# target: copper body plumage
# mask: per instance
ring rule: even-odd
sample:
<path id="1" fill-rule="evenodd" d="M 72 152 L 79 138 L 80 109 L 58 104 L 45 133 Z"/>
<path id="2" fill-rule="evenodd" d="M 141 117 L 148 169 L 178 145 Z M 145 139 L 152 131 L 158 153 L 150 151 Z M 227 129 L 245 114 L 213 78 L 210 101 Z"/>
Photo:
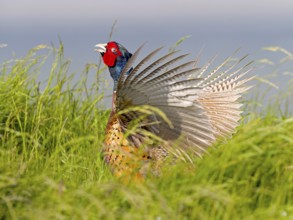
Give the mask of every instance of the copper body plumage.
<path id="1" fill-rule="evenodd" d="M 158 174 L 161 167 L 168 158 L 190 161 L 193 155 L 201 156 L 218 138 L 227 138 L 233 133 L 241 117 L 241 104 L 239 100 L 242 94 L 250 88 L 245 84 L 254 77 L 245 77 L 251 69 L 250 62 L 243 64 L 246 56 L 236 61 L 229 58 L 211 70 L 212 59 L 200 68 L 196 66 L 198 61 L 185 61 L 187 55 L 177 55 L 178 51 L 170 51 L 156 59 L 155 57 L 162 48 L 154 50 L 138 62 L 135 61 L 142 46 L 133 54 L 129 53 L 120 43 L 110 42 L 106 44 L 98 44 L 96 51 L 100 52 L 105 63 L 108 67 L 114 82 L 112 109 L 106 129 L 105 141 L 103 149 L 105 160 L 115 175 L 130 178 L 142 179 L 149 173 Z"/>

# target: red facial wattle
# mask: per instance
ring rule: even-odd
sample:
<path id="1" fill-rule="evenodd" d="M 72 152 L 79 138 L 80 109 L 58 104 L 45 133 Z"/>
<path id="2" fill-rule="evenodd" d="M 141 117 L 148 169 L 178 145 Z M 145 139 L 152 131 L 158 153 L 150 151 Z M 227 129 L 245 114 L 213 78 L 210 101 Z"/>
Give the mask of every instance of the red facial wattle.
<path id="1" fill-rule="evenodd" d="M 103 60 L 106 65 L 110 67 L 114 66 L 116 61 L 117 56 L 116 56 L 113 54 L 108 53 L 106 52 L 103 57 Z"/>
<path id="2" fill-rule="evenodd" d="M 116 60 L 118 56 L 122 56 L 122 54 L 116 42 L 109 42 L 106 47 L 106 51 L 103 56 L 103 60 L 104 62 L 107 66 L 111 67 L 115 66 Z"/>

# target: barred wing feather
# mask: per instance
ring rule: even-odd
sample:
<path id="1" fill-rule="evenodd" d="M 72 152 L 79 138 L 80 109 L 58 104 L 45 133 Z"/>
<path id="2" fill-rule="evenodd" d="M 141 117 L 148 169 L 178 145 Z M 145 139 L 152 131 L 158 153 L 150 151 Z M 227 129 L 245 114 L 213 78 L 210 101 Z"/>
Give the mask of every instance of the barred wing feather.
<path id="1" fill-rule="evenodd" d="M 129 63 L 124 69 L 118 84 L 116 95 L 116 107 L 118 111 L 129 107 L 147 105 L 155 107 L 162 111 L 172 123 L 172 127 L 159 117 L 155 116 L 148 118 L 149 127 L 146 122 L 142 127 L 147 130 L 157 135 L 171 145 L 179 139 L 180 143 L 174 147 L 176 152 L 180 152 L 187 155 L 191 152 L 200 155 L 215 141 L 217 137 L 226 137 L 232 134 L 239 121 L 241 112 L 241 105 L 238 100 L 241 96 L 241 94 L 250 88 L 244 84 L 253 78 L 243 78 L 251 69 L 247 69 L 251 62 L 235 70 L 234 70 L 245 57 L 232 65 L 227 65 L 231 59 L 229 58 L 210 72 L 207 71 L 213 60 L 209 61 L 202 69 L 195 67 L 197 61 L 181 62 L 188 54 L 174 56 L 178 51 L 170 52 L 147 65 L 146 64 L 162 49 L 161 47 L 153 51 L 140 61 L 137 66 L 130 69 L 141 47 L 134 54 Z M 121 120 L 122 125 L 127 129 L 127 124 L 138 116 L 136 113 L 126 113 Z M 137 138 L 143 135 L 137 134 Z M 127 76 L 124 73 L 130 72 Z"/>

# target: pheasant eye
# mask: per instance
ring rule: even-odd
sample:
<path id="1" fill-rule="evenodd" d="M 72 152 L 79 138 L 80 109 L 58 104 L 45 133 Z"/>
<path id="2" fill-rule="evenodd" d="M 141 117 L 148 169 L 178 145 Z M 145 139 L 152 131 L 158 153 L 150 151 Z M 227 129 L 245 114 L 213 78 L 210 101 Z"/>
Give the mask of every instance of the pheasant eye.
<path id="1" fill-rule="evenodd" d="M 117 49 L 115 48 L 111 48 L 111 52 L 116 53 L 117 51 Z"/>

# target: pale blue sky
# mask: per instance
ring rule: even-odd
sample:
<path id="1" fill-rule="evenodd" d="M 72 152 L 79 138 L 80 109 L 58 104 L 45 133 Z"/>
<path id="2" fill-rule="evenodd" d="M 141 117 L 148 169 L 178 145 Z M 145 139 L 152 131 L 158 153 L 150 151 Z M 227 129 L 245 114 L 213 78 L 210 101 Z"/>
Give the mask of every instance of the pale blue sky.
<path id="1" fill-rule="evenodd" d="M 74 22 L 81 23 L 100 23 L 104 20 L 113 20 L 113 18 L 118 18 L 125 22 L 149 22 L 150 19 L 164 19 L 164 21 L 172 20 L 179 20 L 183 21 L 188 18 L 192 20 L 203 19 L 212 21 L 215 19 L 232 19 L 236 21 L 244 21 L 248 22 L 257 19 L 267 19 L 272 20 L 281 18 L 292 17 L 293 0 L 247 0 L 243 1 L 227 0 L 150 0 L 146 1 L 128 0 L 119 1 L 115 0 L 100 1 L 98 0 L 72 0 L 68 1 L 56 0 L 45 1 L 35 0 L 0 0 L 1 10 L 0 17 L 1 23 L 10 23 L 26 24 L 42 23 L 53 24 L 64 23 L 69 24 Z"/>
<path id="2" fill-rule="evenodd" d="M 184 52 L 189 52 L 195 55 L 204 46 L 203 61 L 218 53 L 222 58 L 228 56 L 240 46 L 242 54 L 250 53 L 252 58 L 261 58 L 269 55 L 260 53 L 262 47 L 278 45 L 293 52 L 293 0 L 245 0 L 241 1 L 231 0 L 150 0 L 146 1 L 130 0 L 119 1 L 115 0 L 107 0 L 103 1 L 97 0 L 72 0 L 68 1 L 56 0 L 45 1 L 37 0 L 0 0 L 0 43 L 7 43 L 8 47 L 0 49 L 0 62 L 7 59 L 11 58 L 13 53 L 18 57 L 23 55 L 31 48 L 39 44 L 58 44 L 58 36 L 60 36 L 65 46 L 65 56 L 72 61 L 71 70 L 78 73 L 82 71 L 87 62 L 97 62 L 98 55 L 93 52 L 93 46 L 97 43 L 103 43 L 107 41 L 109 32 L 114 20 L 118 19 L 117 29 L 114 34 L 113 39 L 121 43 L 131 51 L 135 50 L 138 46 L 147 41 L 146 50 L 151 50 L 162 45 L 170 46 L 182 37 L 188 35 L 192 35 L 181 47 Z"/>
<path id="3" fill-rule="evenodd" d="M 72 56 L 77 53 L 88 51 L 89 47 L 99 42 L 107 41 L 110 28 L 114 20 L 118 18 L 118 28 L 113 38 L 122 43 L 127 47 L 135 48 L 143 42 L 147 41 L 155 47 L 164 44 L 168 45 L 173 43 L 181 37 L 191 34 L 192 36 L 189 45 L 193 50 L 205 46 L 207 50 L 213 53 L 232 48 L 245 47 L 249 50 L 258 49 L 268 44 L 292 47 L 293 43 L 293 28 L 291 24 L 293 20 L 293 0 L 247 0 L 243 1 L 227 0 L 150 0 L 146 1 L 128 0 L 119 1 L 115 0 L 100 1 L 96 0 L 71 1 L 53 0 L 48 1 L 32 0 L 0 0 L 0 43 L 7 43 L 12 51 L 22 54 L 22 52 L 40 43 L 57 42 L 57 36 L 60 35 Z M 88 59 L 90 55 L 84 54 Z"/>

